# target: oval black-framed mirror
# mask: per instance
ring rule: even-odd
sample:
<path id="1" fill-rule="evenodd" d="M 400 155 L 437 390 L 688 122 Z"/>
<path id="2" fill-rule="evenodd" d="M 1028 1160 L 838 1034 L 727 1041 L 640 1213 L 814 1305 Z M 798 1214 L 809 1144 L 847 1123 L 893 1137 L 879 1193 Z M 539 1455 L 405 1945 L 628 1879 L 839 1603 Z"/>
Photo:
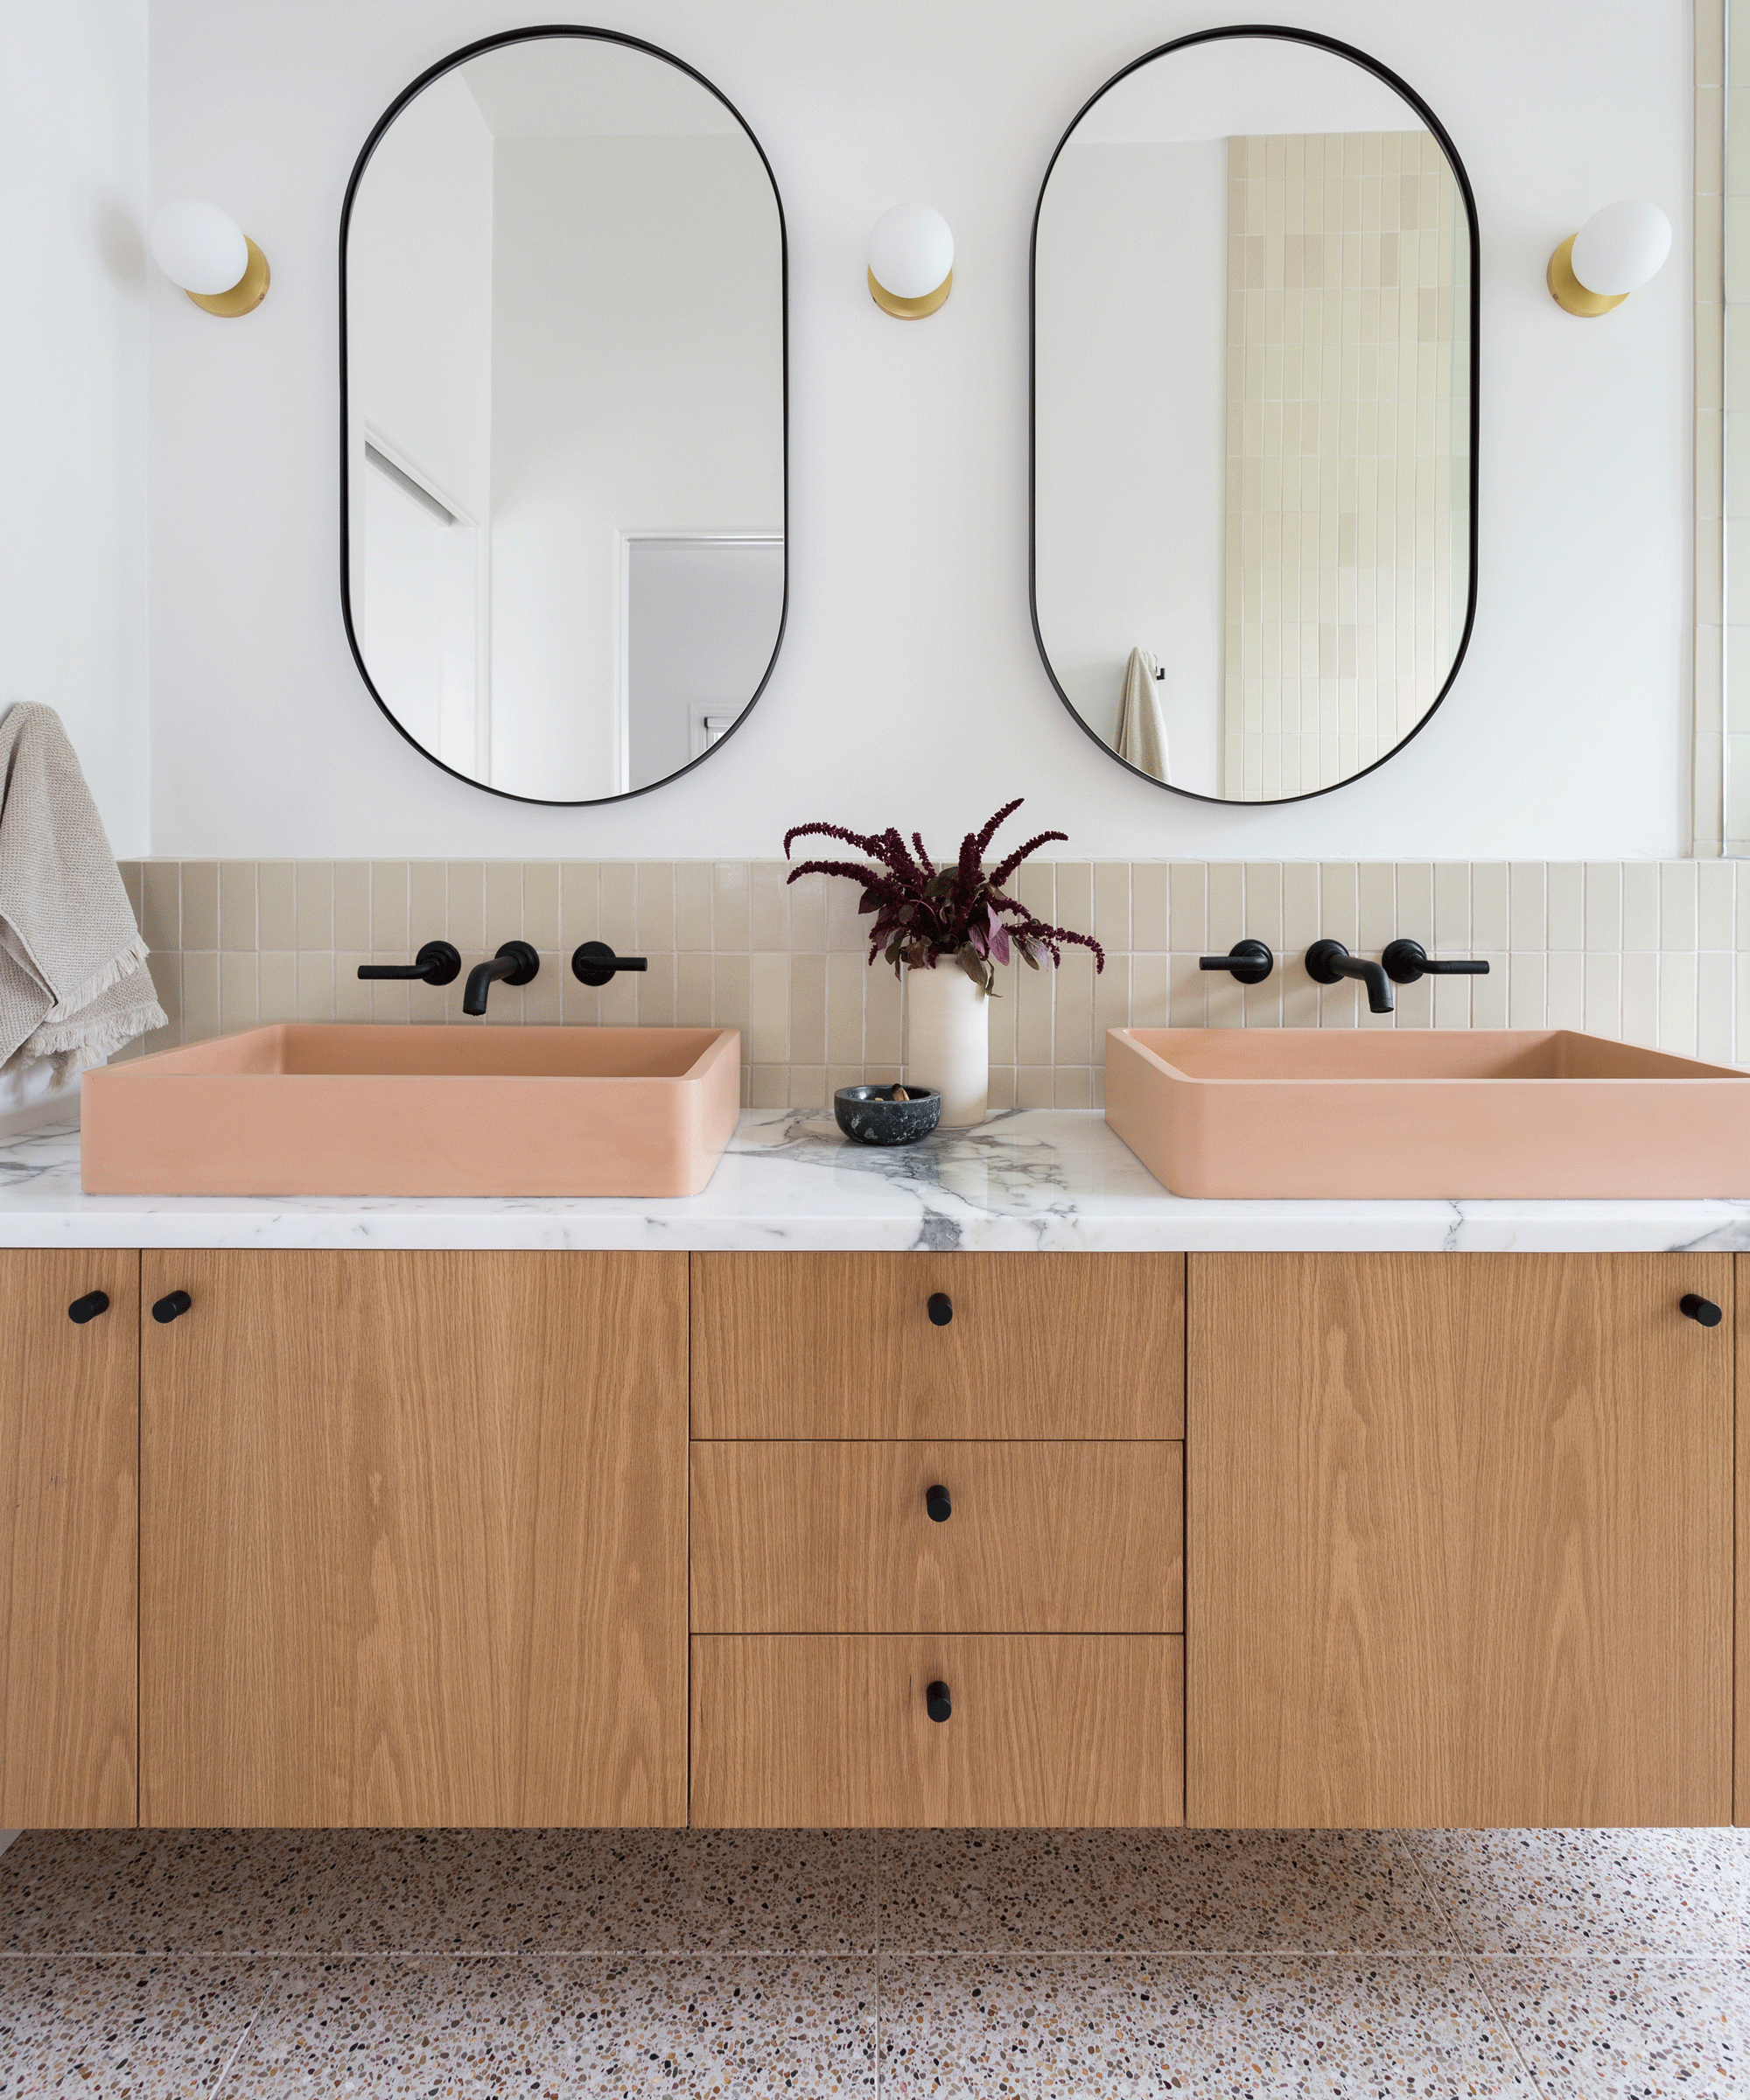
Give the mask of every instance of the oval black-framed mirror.
<path id="1" fill-rule="evenodd" d="M 1474 196 L 1457 149 L 1426 102 L 1378 60 L 1319 33 L 1275 25 L 1201 31 L 1155 47 L 1119 71 L 1085 102 L 1052 153 L 1035 210 L 1031 248 L 1030 600 L 1035 638 L 1053 687 L 1083 731 L 1129 771 L 1194 800 L 1257 805 L 1307 799 L 1364 776 L 1404 747 L 1445 701 L 1462 664 L 1474 625 L 1477 581 L 1480 247 Z"/>
<path id="2" fill-rule="evenodd" d="M 550 24 L 471 42 L 429 67 L 394 100 L 367 138 L 348 182 L 340 220 L 341 604 L 347 640 L 367 690 L 403 738 L 452 775 L 512 800 L 580 807 L 645 793 L 693 769 L 732 734 L 766 687 L 788 617 L 788 246 L 782 202 L 765 150 L 728 97 L 685 61 L 640 38 L 598 28 Z"/>

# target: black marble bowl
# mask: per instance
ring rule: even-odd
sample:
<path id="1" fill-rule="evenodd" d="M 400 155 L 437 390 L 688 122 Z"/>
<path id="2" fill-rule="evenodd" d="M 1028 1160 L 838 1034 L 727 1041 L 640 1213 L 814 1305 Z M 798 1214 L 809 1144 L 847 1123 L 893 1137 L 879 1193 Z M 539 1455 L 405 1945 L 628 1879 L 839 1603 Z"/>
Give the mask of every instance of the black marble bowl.
<path id="1" fill-rule="evenodd" d="M 835 1113 L 840 1129 L 852 1142 L 888 1146 L 912 1144 L 929 1135 L 937 1127 L 942 1104 L 939 1091 L 906 1088 L 912 1097 L 903 1101 L 893 1100 L 892 1086 L 856 1085 L 837 1089 L 834 1098 Z"/>

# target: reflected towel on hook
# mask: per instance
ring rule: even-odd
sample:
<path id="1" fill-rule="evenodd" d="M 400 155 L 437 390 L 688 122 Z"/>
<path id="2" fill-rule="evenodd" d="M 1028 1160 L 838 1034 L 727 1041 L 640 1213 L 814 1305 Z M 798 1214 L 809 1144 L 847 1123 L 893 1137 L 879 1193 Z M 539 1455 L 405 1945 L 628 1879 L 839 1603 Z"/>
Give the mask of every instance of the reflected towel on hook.
<path id="1" fill-rule="evenodd" d="M 1150 651 L 1138 648 L 1131 649 L 1125 668 L 1115 745 L 1116 754 L 1130 765 L 1166 783 L 1169 779 L 1167 732 L 1158 695 L 1158 666 Z"/>

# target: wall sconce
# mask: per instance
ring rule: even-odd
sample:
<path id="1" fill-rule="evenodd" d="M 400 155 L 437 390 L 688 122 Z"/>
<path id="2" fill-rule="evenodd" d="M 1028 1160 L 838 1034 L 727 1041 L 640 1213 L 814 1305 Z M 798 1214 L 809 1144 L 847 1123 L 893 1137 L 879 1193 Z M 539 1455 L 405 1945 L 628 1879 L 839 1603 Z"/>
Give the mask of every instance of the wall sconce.
<path id="1" fill-rule="evenodd" d="M 1624 200 L 1603 207 L 1552 254 L 1545 278 L 1553 298 L 1567 313 L 1590 318 L 1612 311 L 1655 276 L 1669 256 L 1673 234 L 1668 216 L 1656 204 Z"/>
<path id="2" fill-rule="evenodd" d="M 152 219 L 149 240 L 153 256 L 163 271 L 198 307 L 221 318 L 235 318 L 253 311 L 264 298 L 271 278 L 267 258 L 231 218 L 213 204 L 186 199 L 164 205 Z"/>
<path id="3" fill-rule="evenodd" d="M 877 221 L 871 236 L 868 255 L 868 286 L 876 304 L 892 317 L 908 319 L 922 318 L 936 312 L 948 298 L 952 284 L 954 239 L 946 220 L 931 206 L 907 203 L 890 209 Z"/>

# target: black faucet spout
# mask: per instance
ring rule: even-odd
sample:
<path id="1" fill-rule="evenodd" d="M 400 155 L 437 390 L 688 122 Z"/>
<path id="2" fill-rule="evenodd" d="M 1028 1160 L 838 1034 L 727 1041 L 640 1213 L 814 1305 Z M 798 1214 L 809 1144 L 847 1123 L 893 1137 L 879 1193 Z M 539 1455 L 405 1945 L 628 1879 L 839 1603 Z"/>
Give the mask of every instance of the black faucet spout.
<path id="1" fill-rule="evenodd" d="M 1363 983 L 1367 990 L 1369 1011 L 1377 1014 L 1394 1012 L 1395 1004 L 1392 983 L 1381 962 L 1351 956 L 1343 944 L 1333 939 L 1321 939 L 1308 948 L 1305 958 L 1307 975 L 1319 984 L 1331 985 L 1346 977 Z"/>
<path id="2" fill-rule="evenodd" d="M 513 986 L 522 986 L 534 980 L 539 970 L 538 951 L 524 941 L 512 941 L 500 947 L 494 958 L 477 963 L 469 973 L 461 1007 L 466 1015 L 478 1017 L 486 1014 L 489 990 L 493 982 L 500 980 Z"/>

